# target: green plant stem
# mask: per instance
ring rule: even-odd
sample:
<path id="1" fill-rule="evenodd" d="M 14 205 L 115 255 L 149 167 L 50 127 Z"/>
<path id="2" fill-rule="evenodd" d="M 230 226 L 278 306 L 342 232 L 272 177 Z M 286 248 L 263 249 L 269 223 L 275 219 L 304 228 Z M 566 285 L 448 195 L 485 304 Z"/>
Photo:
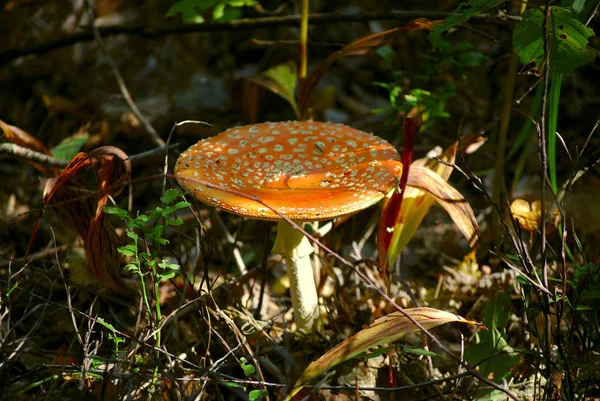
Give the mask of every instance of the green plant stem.
<path id="1" fill-rule="evenodd" d="M 155 279 L 159 276 L 157 272 L 157 260 L 155 256 L 154 263 L 152 269 L 152 279 L 154 290 L 155 301 L 156 321 L 156 327 L 157 329 L 162 318 L 160 303 L 159 296 L 159 280 Z M 156 346 L 160 348 L 161 342 L 161 331 L 156 329 L 156 339 L 157 343 Z"/>
<path id="2" fill-rule="evenodd" d="M 308 28 L 309 6 L 309 0 L 302 0 L 302 6 L 300 26 L 300 61 L 299 76 L 300 80 L 304 79 L 307 75 L 307 38 Z"/>
<path id="3" fill-rule="evenodd" d="M 552 190 L 554 194 L 557 194 L 558 188 L 556 170 L 557 165 L 556 154 L 556 145 L 558 114 L 562 77 L 562 73 L 552 73 L 552 78 L 549 95 L 548 102 L 548 155 L 549 177 Z"/>

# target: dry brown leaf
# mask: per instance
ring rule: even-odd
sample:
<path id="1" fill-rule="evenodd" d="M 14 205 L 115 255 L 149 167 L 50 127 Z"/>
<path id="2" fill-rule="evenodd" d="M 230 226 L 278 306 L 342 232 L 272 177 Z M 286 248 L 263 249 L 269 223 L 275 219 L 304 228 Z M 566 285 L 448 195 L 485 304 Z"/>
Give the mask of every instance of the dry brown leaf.
<path id="1" fill-rule="evenodd" d="M 50 150 L 42 143 L 34 137 L 28 133 L 18 127 L 7 124 L 4 121 L 0 120 L 0 125 L 8 141 L 31 150 L 33 150 L 47 155 L 51 155 Z"/>
<path id="2" fill-rule="evenodd" d="M 34 137 L 25 131 L 15 126 L 10 125 L 1 120 L 0 121 L 0 125 L 8 141 L 25 148 L 51 156 L 50 150 L 42 143 Z M 40 171 L 45 172 L 47 167 L 38 163 L 30 162 L 30 164 Z"/>
<path id="3" fill-rule="evenodd" d="M 120 258 L 116 250 L 119 245 L 119 240 L 114 229 L 105 215 L 103 210 L 107 203 L 109 195 L 117 196 L 124 188 L 124 183 L 129 180 L 131 173 L 131 165 L 127 156 L 122 150 L 111 146 L 104 146 L 96 149 L 88 154 L 81 152 L 77 154 L 65 168 L 60 176 L 47 180 L 44 191 L 43 202 L 45 206 L 52 200 L 56 199 L 65 204 L 61 211 L 65 213 L 84 241 L 86 254 L 90 269 L 98 281 L 114 291 L 125 294 L 129 292 L 123 283 L 120 273 L 121 269 Z M 87 188 L 79 176 L 82 170 L 93 165 L 96 177 L 98 192 L 98 200 L 88 197 L 78 200 L 79 194 L 76 189 L 81 190 Z M 32 235 L 32 241 L 37 231 L 41 218 L 41 214 Z M 68 181 L 69 187 L 65 185 Z"/>

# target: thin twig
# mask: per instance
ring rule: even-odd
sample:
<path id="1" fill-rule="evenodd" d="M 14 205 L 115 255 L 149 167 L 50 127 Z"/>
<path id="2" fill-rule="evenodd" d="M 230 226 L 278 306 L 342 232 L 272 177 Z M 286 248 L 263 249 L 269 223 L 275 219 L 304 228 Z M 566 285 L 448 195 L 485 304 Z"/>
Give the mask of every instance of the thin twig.
<path id="1" fill-rule="evenodd" d="M 133 113 L 142 124 L 154 143 L 159 146 L 164 146 L 165 142 L 160 137 L 157 132 L 147 119 L 140 111 L 134 102 L 128 89 L 114 61 L 110 55 L 106 47 L 99 31 L 95 24 L 95 16 L 92 8 L 88 1 L 86 1 L 90 18 L 90 23 L 93 34 L 96 41 L 100 47 L 107 60 L 116 79 L 123 96 Z"/>
<path id="2" fill-rule="evenodd" d="M 289 26 L 297 26 L 301 15 L 281 16 L 234 20 L 225 22 L 211 22 L 200 24 L 193 24 L 158 26 L 123 26 L 119 25 L 99 27 L 98 31 L 101 36 L 106 37 L 118 35 L 127 35 L 149 37 L 156 37 L 204 32 L 224 32 L 246 30 L 256 28 L 269 28 Z M 448 12 L 395 10 L 395 11 L 359 13 L 350 15 L 341 15 L 337 13 L 310 14 L 309 19 L 310 25 L 318 25 L 334 23 L 365 22 L 376 20 L 398 20 L 405 21 L 416 18 L 443 19 L 449 16 Z M 6 63 L 23 56 L 45 53 L 56 49 L 73 45 L 80 42 L 94 41 L 94 33 L 89 29 L 84 31 L 20 48 L 10 49 L 0 52 L 0 66 Z M 510 24 L 520 22 L 520 17 L 497 14 L 481 14 L 471 18 L 470 22 L 485 23 Z"/>

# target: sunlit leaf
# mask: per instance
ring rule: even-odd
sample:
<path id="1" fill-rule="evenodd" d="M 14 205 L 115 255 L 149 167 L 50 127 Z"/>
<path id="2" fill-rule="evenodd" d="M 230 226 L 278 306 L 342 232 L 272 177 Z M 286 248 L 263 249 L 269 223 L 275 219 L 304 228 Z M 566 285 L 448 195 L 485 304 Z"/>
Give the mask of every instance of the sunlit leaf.
<path id="1" fill-rule="evenodd" d="M 263 72 L 256 76 L 248 79 L 251 81 L 269 90 L 285 99 L 293 108 L 298 117 L 298 107 L 294 96 L 295 92 L 297 76 L 297 68 L 295 63 L 290 61 L 286 63 L 273 67 L 268 70 Z"/>
<path id="2" fill-rule="evenodd" d="M 530 204 L 530 203 L 522 199 L 516 199 L 511 203 L 510 208 L 514 219 L 518 221 L 519 226 L 524 230 L 530 232 L 535 232 L 539 227 L 541 220 L 541 201 L 535 201 Z"/>
<path id="3" fill-rule="evenodd" d="M 477 222 L 471 207 L 461 194 L 447 183 L 438 174 L 427 168 L 419 166 L 414 166 L 410 171 L 408 185 L 412 187 L 420 189 L 434 196 L 435 200 L 447 211 L 453 221 L 469 242 L 471 248 L 475 245 L 479 237 L 479 231 Z"/>
<path id="4" fill-rule="evenodd" d="M 461 322 L 469 324 L 477 324 L 458 315 L 451 313 L 426 307 L 404 309 L 405 314 L 401 312 L 394 312 L 375 321 L 368 327 L 344 341 L 310 364 L 296 382 L 295 386 L 286 399 L 289 400 L 304 387 L 309 380 L 343 362 L 353 358 L 374 347 L 399 340 L 408 333 L 418 331 L 418 327 L 411 318 L 428 330 L 439 325 L 451 322 Z"/>
<path id="5" fill-rule="evenodd" d="M 591 62 L 595 59 L 595 53 L 587 47 L 589 37 L 594 36 L 594 31 L 572 17 L 569 9 L 561 7 L 550 7 L 551 14 L 548 20 L 549 58 L 550 67 L 554 72 L 569 74 L 576 68 Z M 545 18 L 543 10 L 532 8 L 523 13 L 523 21 L 516 26 L 513 31 L 513 41 L 515 49 L 524 66 L 535 63 L 535 68 L 534 72 L 539 74 L 545 59 L 544 50 L 544 31 L 543 27 Z"/>

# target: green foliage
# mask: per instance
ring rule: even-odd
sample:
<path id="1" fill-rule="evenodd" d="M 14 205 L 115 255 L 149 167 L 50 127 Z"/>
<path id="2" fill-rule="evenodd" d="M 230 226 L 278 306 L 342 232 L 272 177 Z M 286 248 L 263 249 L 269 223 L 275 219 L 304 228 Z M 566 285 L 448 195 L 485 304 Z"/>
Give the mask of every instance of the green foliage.
<path id="1" fill-rule="evenodd" d="M 469 0 L 461 2 L 457 9 L 454 10 L 451 16 L 447 17 L 441 25 L 434 25 L 429 38 L 433 45 L 437 47 L 442 42 L 441 35 L 451 29 L 464 23 L 474 16 L 486 12 L 495 7 L 505 2 L 502 0 Z"/>
<path id="2" fill-rule="evenodd" d="M 507 293 L 501 292 L 492 298 L 485 307 L 483 313 L 484 319 L 483 323 L 488 329 L 488 331 L 480 330 L 477 344 L 469 348 L 465 351 L 465 358 L 469 363 L 479 365 L 479 369 L 485 377 L 493 376 L 493 380 L 500 383 L 510 375 L 510 369 L 517 364 L 520 358 L 508 344 L 506 340 L 506 334 L 503 328 L 509 318 L 511 301 L 510 297 Z"/>
<path id="3" fill-rule="evenodd" d="M 593 61 L 595 57 L 594 52 L 587 48 L 588 38 L 594 35 L 594 31 L 572 17 L 570 9 L 553 6 L 548 20 L 549 60 L 549 66 L 553 72 L 569 74 L 576 68 Z M 523 15 L 523 21 L 514 28 L 513 35 L 513 41 L 515 49 L 522 63 L 526 66 L 531 63 L 535 63 L 535 70 L 540 71 L 545 60 L 544 49 L 544 11 L 539 9 L 529 9 Z"/>
<path id="4" fill-rule="evenodd" d="M 239 362 L 240 366 L 244 371 L 244 373 L 248 378 L 255 374 L 256 368 L 251 364 L 248 361 L 245 357 L 241 357 Z M 257 401 L 262 399 L 267 396 L 268 392 L 262 389 L 258 390 L 254 389 L 247 392 L 248 397 L 249 401 Z M 224 382 L 220 383 L 228 387 L 235 388 L 242 388 L 246 393 L 247 387 L 237 383 L 233 382 Z"/>
<path id="5" fill-rule="evenodd" d="M 254 366 L 248 363 L 247 359 L 245 357 L 241 357 L 240 360 L 240 367 L 244 370 L 244 374 L 249 377 L 250 376 L 254 374 L 256 370 Z"/>
<path id="6" fill-rule="evenodd" d="M 51 149 L 51 152 L 54 157 L 61 160 L 69 161 L 78 153 L 89 138 L 89 134 L 81 134 L 68 137 L 61 141 L 58 145 Z"/>
<path id="7" fill-rule="evenodd" d="M 158 288 L 160 281 L 173 278 L 179 269 L 179 265 L 172 263 L 167 259 L 163 259 L 159 257 L 161 247 L 168 245 L 169 241 L 163 237 L 168 227 L 183 224 L 182 220 L 176 217 L 176 211 L 191 206 L 188 202 L 174 202 L 182 195 L 178 190 L 170 189 L 161 197 L 162 206 L 138 215 L 134 218 L 130 217 L 127 211 L 117 207 L 105 207 L 104 211 L 109 214 L 116 215 L 126 223 L 126 235 L 131 239 L 133 243 L 117 248 L 118 252 L 131 260 L 124 268 L 141 278 L 142 293 L 148 313 L 152 314 L 149 297 L 145 281 L 149 275 L 152 279 L 153 292 L 155 299 L 155 307 L 156 317 L 159 322 L 162 318 L 158 298 Z M 159 342 L 161 337 L 157 333 L 156 337 Z"/>
<path id="8" fill-rule="evenodd" d="M 216 21 L 227 21 L 240 18 L 242 14 L 241 8 L 247 6 L 254 6 L 259 3 L 255 0 L 180 0 L 175 2 L 167 12 L 165 17 L 173 17 L 180 13 L 184 21 L 188 23 L 202 23 L 206 21 L 203 14 L 207 14 L 208 10 L 212 9 L 211 18 Z"/>
<path id="9" fill-rule="evenodd" d="M 405 75 L 404 71 L 394 69 L 391 62 L 393 51 L 390 47 L 384 46 L 376 51 L 385 61 L 392 74 L 393 82 L 375 82 L 374 84 L 387 90 L 391 108 L 372 110 L 376 113 L 389 113 L 393 115 L 400 114 L 405 115 L 417 107 L 423 118 L 424 127 L 430 125 L 434 120 L 439 119 L 449 118 L 450 114 L 446 111 L 446 103 L 458 93 L 458 86 L 456 82 L 451 82 L 441 85 L 433 80 L 441 73 L 456 75 L 461 79 L 465 78 L 468 69 L 480 66 L 488 58 L 480 52 L 475 51 L 468 43 L 452 44 L 446 41 L 439 40 L 437 52 L 424 56 L 423 73 L 412 77 L 417 88 L 405 89 L 400 84 Z"/>

